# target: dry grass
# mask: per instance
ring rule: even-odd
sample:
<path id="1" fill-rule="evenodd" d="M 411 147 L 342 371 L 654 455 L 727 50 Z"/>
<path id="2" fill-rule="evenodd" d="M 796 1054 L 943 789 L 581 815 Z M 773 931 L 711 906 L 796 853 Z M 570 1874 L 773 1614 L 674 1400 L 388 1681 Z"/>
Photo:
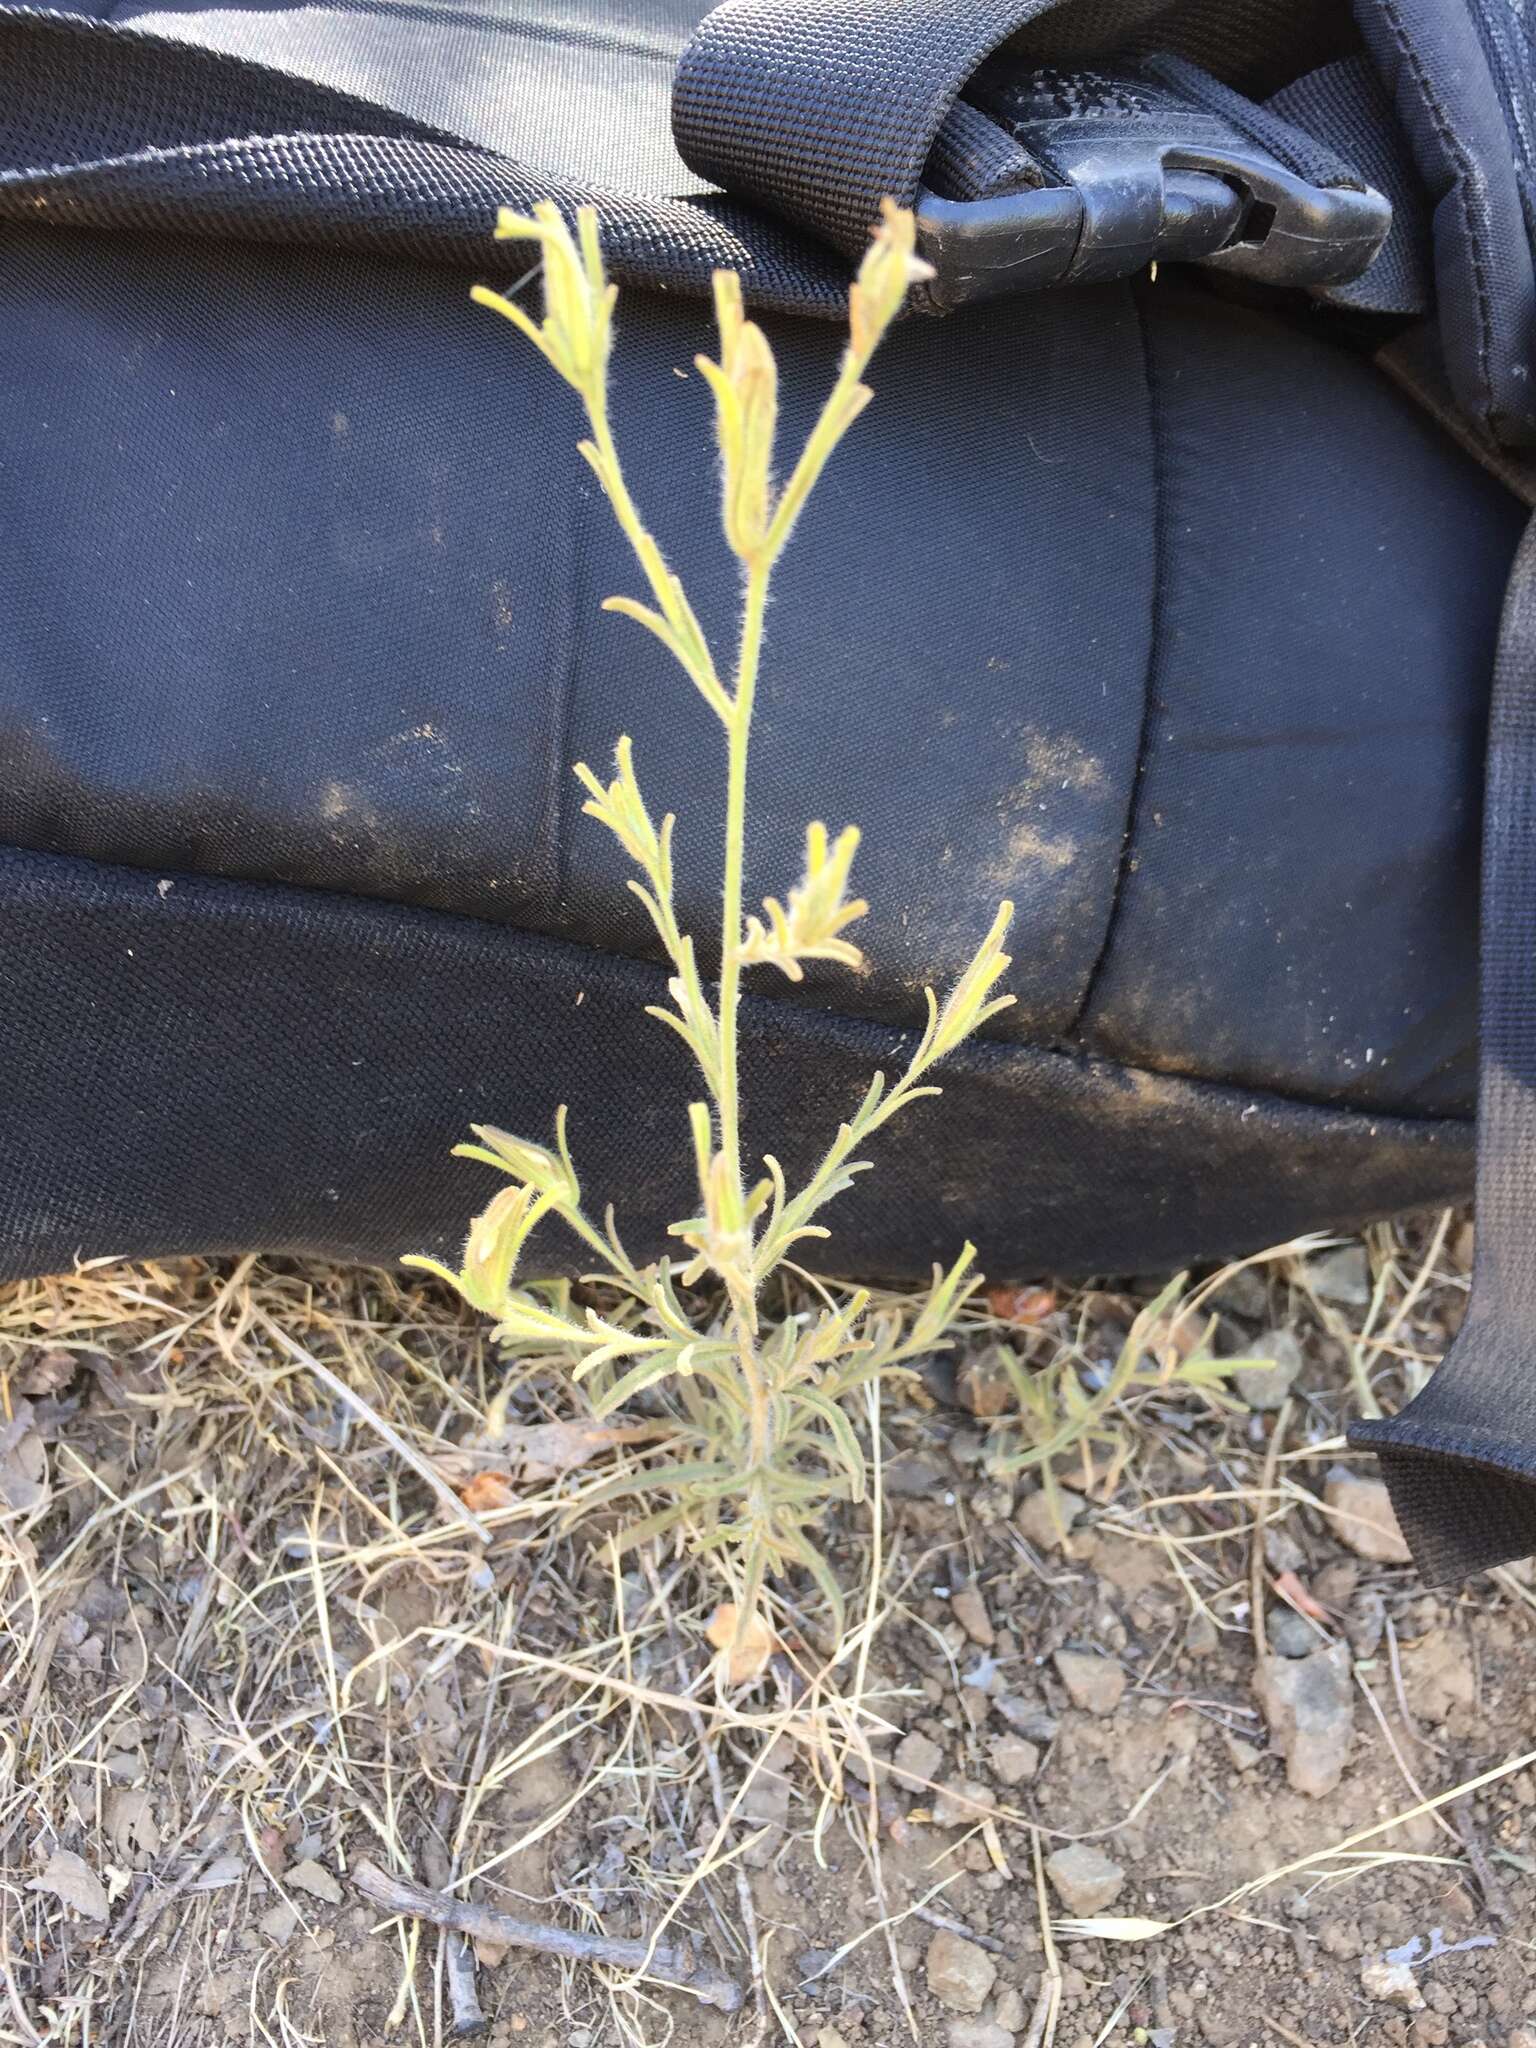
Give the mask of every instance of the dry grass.
<path id="1" fill-rule="evenodd" d="M 832 1835 L 857 1854 L 865 1912 L 835 1962 L 873 1941 L 898 2008 L 914 2014 L 900 1937 L 907 1923 L 946 1925 L 945 1894 L 972 1839 L 993 1869 L 1037 1886 L 1043 1957 L 1032 2043 L 1050 2040 L 1061 1979 L 1039 1859 L 1064 1833 L 1022 1796 L 981 1807 L 917 1892 L 884 1863 L 918 1819 L 888 1797 L 887 1746 L 915 1689 L 886 1646 L 891 1629 L 929 1631 L 913 1589 L 933 1562 L 878 1507 L 840 1511 L 834 1538 L 851 1620 L 835 1640 L 817 1603 L 778 1589 L 779 1648 L 761 1688 L 722 1694 L 706 1632 L 721 1582 L 671 1545 L 619 1553 L 613 1483 L 657 1455 L 664 1414 L 604 1433 L 545 1360 L 502 1361 L 444 1293 L 379 1272 L 249 1260 L 98 1268 L 0 1291 L 0 1658 L 7 1713 L 0 1764 L 0 2042 L 329 2041 L 322 1986 L 286 1962 L 293 1927 L 324 1937 L 325 1899 L 358 1861 L 527 1921 L 679 1951 L 741 1987 L 748 2034 L 801 2039 L 748 1871 L 792 1836 L 823 1866 Z M 1269 1581 L 1264 1538 L 1319 1502 L 1304 1480 L 1336 1453 L 1346 1387 L 1395 1404 L 1438 1356 L 1465 1294 L 1465 1242 L 1448 1222 L 1372 1235 L 1373 1300 L 1353 1311 L 1308 1298 L 1309 1244 L 1282 1248 L 1260 1268 L 1276 1304 L 1307 1316 L 1339 1366 L 1329 1393 L 1307 1390 L 1268 1440 L 1246 1412 L 1176 1370 L 1233 1275 L 1216 1276 L 1158 1324 L 1153 1369 L 1052 1470 L 1090 1496 L 1098 1528 L 1159 1550 L 1188 1613 L 1224 1634 L 1246 1626 Z M 373 1979 L 349 1991 L 381 2039 L 439 2043 L 465 2023 L 474 1977 L 457 1934 L 408 1917 L 394 1922 Z M 646 1970 L 570 1961 L 547 1969 L 524 2023 L 562 2039 L 662 2042 L 679 2008 Z M 1035 1374 L 1100 1374 L 1098 1326 L 1134 1300 L 1089 1289 L 1008 1323 L 983 1298 L 968 1315 L 975 1348 L 1003 1339 Z M 914 1379 L 894 1412 L 867 1417 L 873 1446 L 922 1445 L 934 1396 Z M 1449 1805 L 1458 1786 L 1405 1738 L 1403 1808 Z M 1018 1461 L 1019 1423 L 1004 1416 L 986 1450 L 972 1516 Z M 1007 1523 L 1008 1554 L 1049 1592 L 1054 1567 Z M 961 1502 L 963 1564 L 975 1569 L 982 1531 Z M 1162 1780 L 1102 1830 L 1106 1838 L 1138 1821 Z M 1211 1910 L 1253 1900 L 1249 1881 Z M 1513 1578 L 1498 1597 L 1532 1604 Z"/>

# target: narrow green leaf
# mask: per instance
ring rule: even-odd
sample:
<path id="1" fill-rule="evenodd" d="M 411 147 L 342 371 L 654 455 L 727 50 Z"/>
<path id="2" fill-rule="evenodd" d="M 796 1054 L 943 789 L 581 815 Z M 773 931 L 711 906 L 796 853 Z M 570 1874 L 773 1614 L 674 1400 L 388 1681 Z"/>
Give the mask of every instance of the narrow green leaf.
<path id="1" fill-rule="evenodd" d="M 834 1402 L 809 1389 L 799 1392 L 799 1401 L 824 1422 L 834 1441 L 839 1462 L 847 1473 L 853 1488 L 852 1499 L 862 1502 L 866 1491 L 866 1470 L 864 1457 L 849 1418 Z"/>

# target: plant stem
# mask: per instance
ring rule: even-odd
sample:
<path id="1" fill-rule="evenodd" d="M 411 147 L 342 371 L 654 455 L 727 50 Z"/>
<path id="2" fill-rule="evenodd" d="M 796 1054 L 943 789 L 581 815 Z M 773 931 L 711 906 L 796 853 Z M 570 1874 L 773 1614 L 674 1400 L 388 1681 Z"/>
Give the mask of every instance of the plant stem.
<path id="1" fill-rule="evenodd" d="M 771 558 L 749 564 L 732 717 L 728 730 L 727 803 L 724 858 L 719 1029 L 721 1080 L 719 1097 L 720 1141 L 730 1181 L 739 1201 L 744 1200 L 740 1124 L 738 1030 L 742 942 L 748 748 L 762 643 Z M 772 1403 L 756 1347 L 755 1285 L 748 1269 L 732 1287 L 733 1319 L 750 1412 L 748 1517 L 752 1526 L 737 1617 L 738 1641 L 749 1626 L 760 1598 L 764 1573 L 763 1504 L 760 1476 L 772 1462 Z"/>
<path id="2" fill-rule="evenodd" d="M 720 1139 L 730 1179 L 739 1192 L 742 1186 L 737 1035 L 742 942 L 746 788 L 750 730 L 761 651 L 770 563 L 754 562 L 748 571 L 733 715 L 728 731 L 727 813 L 725 834 L 719 1030 L 721 1050 Z"/>
<path id="3" fill-rule="evenodd" d="M 606 389 L 599 387 L 583 394 L 594 444 L 603 458 L 608 473 L 604 479 L 616 522 L 635 550 L 645 529 L 625 483 L 608 417 Z"/>

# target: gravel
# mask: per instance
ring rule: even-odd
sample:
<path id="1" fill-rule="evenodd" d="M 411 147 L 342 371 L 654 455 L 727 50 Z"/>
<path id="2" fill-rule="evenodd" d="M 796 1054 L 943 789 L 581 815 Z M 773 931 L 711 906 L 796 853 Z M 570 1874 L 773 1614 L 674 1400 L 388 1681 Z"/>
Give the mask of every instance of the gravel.
<path id="1" fill-rule="evenodd" d="M 998 1968 L 990 1955 L 968 1939 L 947 1930 L 940 1930 L 934 1934 L 926 1953 L 925 1969 L 929 1991 L 950 2011 L 965 2014 L 978 2014 L 992 1991 Z"/>
<path id="2" fill-rule="evenodd" d="M 1126 1676 L 1120 1666 L 1109 1659 L 1088 1653 L 1060 1649 L 1054 1656 L 1055 1667 L 1074 1705 L 1100 1716 L 1109 1716 L 1117 1708 L 1126 1688 Z"/>
<path id="3" fill-rule="evenodd" d="M 1282 1406 L 1302 1368 L 1303 1356 L 1299 1342 L 1290 1330 L 1274 1329 L 1240 1346 L 1246 1358 L 1267 1360 L 1268 1364 L 1240 1366 L 1231 1376 L 1235 1390 L 1249 1408 L 1257 1410 L 1276 1410 Z"/>
<path id="4" fill-rule="evenodd" d="M 958 1779 L 951 1779 L 946 1782 L 933 1802 L 932 1811 L 933 1824 L 940 1828 L 971 1827 L 977 1825 L 996 1804 L 996 1795 L 990 1788 Z"/>
<path id="5" fill-rule="evenodd" d="M 1320 1646 L 1321 1640 L 1314 1625 L 1295 1609 L 1285 1605 L 1269 1609 L 1266 1619 L 1266 1634 L 1270 1649 L 1279 1656 L 1292 1659 L 1304 1657 Z"/>
<path id="6" fill-rule="evenodd" d="M 1094 1845 L 1080 1842 L 1069 1844 L 1046 1858 L 1046 1872 L 1057 1895 L 1069 1913 L 1090 1916 L 1101 1911 L 1117 1897 L 1125 1881 L 1125 1871 Z"/>
<path id="7" fill-rule="evenodd" d="M 1336 1790 L 1348 1759 L 1353 1729 L 1354 1697 L 1349 1646 L 1341 1641 L 1299 1659 L 1270 1655 L 1259 1661 L 1254 1678 L 1255 1691 L 1267 1720 L 1273 1744 L 1286 1759 L 1288 1780 L 1293 1788 L 1315 1799 Z"/>
<path id="8" fill-rule="evenodd" d="M 1011 1788 L 1035 1778 L 1041 1753 L 1035 1744 L 1022 1737 L 1011 1734 L 992 1738 L 988 1746 L 991 1771 L 1004 1786 Z"/>
<path id="9" fill-rule="evenodd" d="M 1039 1744 L 1047 1744 L 1054 1740 L 1058 1732 L 1058 1722 L 1038 1701 L 1014 1694 L 1006 1694 L 992 1700 L 992 1710 L 1017 1734 Z"/>
<path id="10" fill-rule="evenodd" d="M 990 1648 L 996 1643 L 996 1634 L 981 1592 L 972 1584 L 967 1584 L 953 1592 L 950 1602 L 950 1610 L 971 1641 L 983 1648 Z"/>
<path id="11" fill-rule="evenodd" d="M 1052 1515 L 1049 1499 L 1043 1488 L 1026 1494 L 1014 1518 L 1021 1533 L 1037 1549 L 1049 1552 L 1061 1549 L 1064 1539 L 1086 1510 L 1086 1503 L 1082 1497 L 1065 1488 L 1057 1490 L 1061 1521 L 1059 1525 Z"/>
<path id="12" fill-rule="evenodd" d="M 1401 1533 L 1385 1483 L 1377 1479 L 1361 1476 L 1338 1464 L 1327 1473 L 1324 1490 L 1325 1503 L 1334 1512 L 1331 1518 L 1337 1537 L 1360 1556 L 1376 1563 L 1410 1564 L 1411 1555 Z"/>
<path id="13" fill-rule="evenodd" d="M 1351 1244 L 1319 1256 L 1308 1263 L 1307 1276 L 1312 1289 L 1319 1299 L 1348 1307 L 1363 1307 L 1369 1304 L 1372 1290 L 1368 1258 L 1363 1245 Z"/>
<path id="14" fill-rule="evenodd" d="M 908 1791 L 917 1794 L 926 1794 L 931 1784 L 936 1782 L 945 1765 L 945 1754 L 938 1744 L 917 1730 L 906 1734 L 893 1752 L 892 1773 L 896 1783 Z"/>

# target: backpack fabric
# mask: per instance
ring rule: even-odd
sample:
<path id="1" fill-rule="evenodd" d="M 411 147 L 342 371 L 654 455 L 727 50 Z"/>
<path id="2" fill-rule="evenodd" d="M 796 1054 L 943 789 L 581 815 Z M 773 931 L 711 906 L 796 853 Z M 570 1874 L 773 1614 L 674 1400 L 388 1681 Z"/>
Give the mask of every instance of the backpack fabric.
<path id="1" fill-rule="evenodd" d="M 804 429 L 835 366 L 848 263 L 883 192 L 918 204 L 936 238 L 1077 205 L 1067 244 L 1029 244 L 1039 290 L 998 293 L 983 264 L 957 257 L 881 352 L 871 407 L 802 526 L 778 582 L 760 716 L 748 891 L 782 894 L 809 817 L 859 822 L 869 974 L 760 989 L 745 1008 L 748 1136 L 797 1165 L 922 1017 L 922 983 L 954 972 L 1004 893 L 1017 899 L 1011 1009 L 960 1058 L 835 1214 L 835 1265 L 910 1280 L 969 1234 L 992 1274 L 1161 1268 L 1465 1195 L 1474 1171 L 1481 796 L 1501 603 L 1523 523 L 1532 421 L 1530 55 L 1518 9 L 1495 0 L 1362 0 L 1353 21 L 1324 5 L 793 0 L 562 0 L 389 11 L 350 1 L 300 10 L 121 3 L 99 13 L 0 6 L 0 347 L 9 394 L 0 457 L 10 542 L 0 568 L 0 936 L 5 984 L 0 1273 L 20 1276 L 98 1255 L 265 1248 L 369 1259 L 451 1250 L 483 1189 L 446 1148 L 475 1119 L 539 1134 L 567 1101 L 578 1163 L 642 1254 L 684 1208 L 684 1055 L 640 1013 L 665 980 L 614 851 L 582 817 L 569 768 L 629 732 L 651 801 L 678 810 L 681 902 L 707 931 L 721 766 L 709 720 L 649 640 L 596 608 L 633 575 L 575 450 L 575 407 L 544 366 L 468 303 L 467 283 L 527 261 L 489 236 L 497 203 L 596 204 L 622 301 L 614 413 L 632 484 L 709 622 L 733 614 L 698 379 L 712 266 L 739 267 L 781 360 L 787 435 Z M 1178 172 L 1231 163 L 1265 195 L 1197 270 L 1149 259 L 1227 230 Z M 1108 137 L 1167 210 L 1122 247 L 1084 161 Z M 1394 202 L 1377 261 L 1329 265 L 1300 200 L 1354 232 Z"/>

